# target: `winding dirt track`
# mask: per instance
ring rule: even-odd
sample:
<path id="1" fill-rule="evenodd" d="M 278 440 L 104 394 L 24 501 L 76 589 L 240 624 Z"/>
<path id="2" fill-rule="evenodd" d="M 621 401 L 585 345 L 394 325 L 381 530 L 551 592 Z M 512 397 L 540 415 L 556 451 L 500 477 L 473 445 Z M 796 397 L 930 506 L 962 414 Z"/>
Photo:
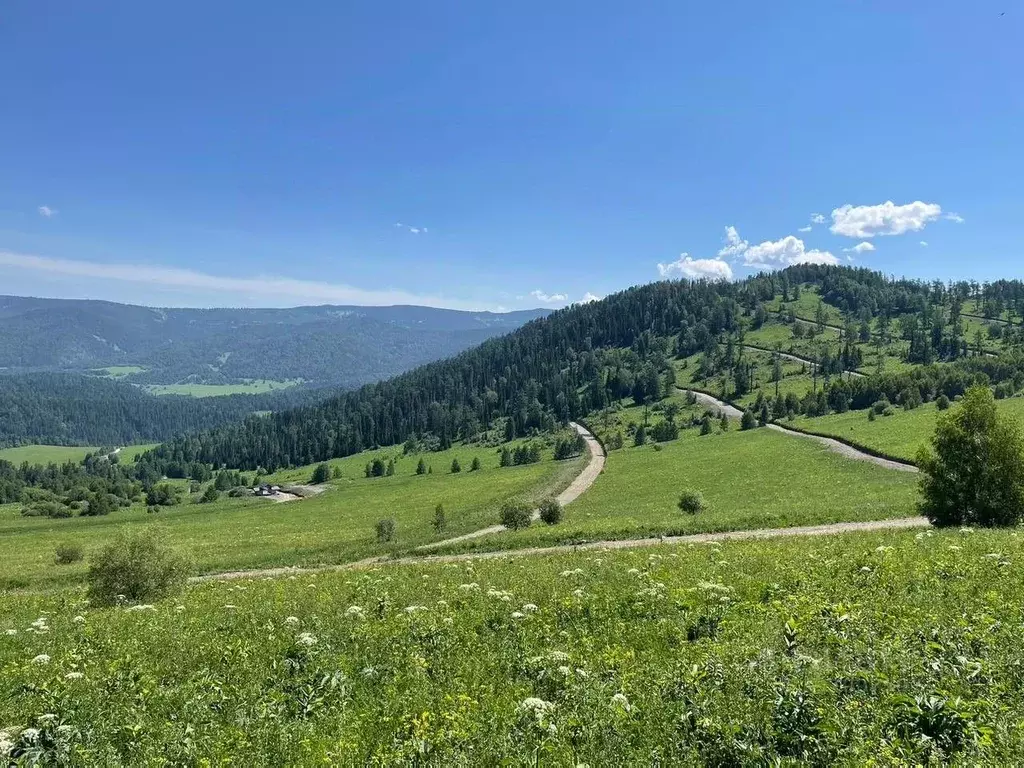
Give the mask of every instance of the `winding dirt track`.
<path id="1" fill-rule="evenodd" d="M 767 428 L 796 437 L 814 441 L 847 458 L 855 460 L 867 461 L 887 469 L 914 473 L 918 472 L 918 468 L 911 464 L 890 460 L 869 454 L 833 438 L 809 434 L 789 428 L 782 424 L 774 423 L 767 425 Z M 710 395 L 692 390 L 683 390 L 692 392 L 696 397 L 698 402 L 708 408 L 718 413 L 725 413 L 728 418 L 737 419 L 742 418 L 742 411 Z"/>

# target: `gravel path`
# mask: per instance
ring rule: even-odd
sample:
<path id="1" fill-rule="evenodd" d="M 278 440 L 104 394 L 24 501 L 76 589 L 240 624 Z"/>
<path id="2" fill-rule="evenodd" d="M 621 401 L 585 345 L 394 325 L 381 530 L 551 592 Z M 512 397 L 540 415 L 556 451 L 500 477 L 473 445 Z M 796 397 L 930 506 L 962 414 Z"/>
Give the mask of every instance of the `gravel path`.
<path id="1" fill-rule="evenodd" d="M 353 563 L 309 568 L 287 567 L 213 574 L 196 577 L 192 581 L 227 580 L 307 575 L 313 573 L 345 571 L 392 565 L 406 565 L 443 563 L 528 556 L 539 556 L 598 550 L 628 549 L 668 545 L 704 544 L 713 542 L 807 536 L 829 536 L 852 532 L 907 529 L 929 526 L 924 516 L 860 522 L 851 522 L 769 529 L 760 529 L 650 538 L 605 540 L 563 545 L 445 555 L 415 556 L 388 559 L 374 558 Z"/>
<path id="2" fill-rule="evenodd" d="M 789 428 L 782 424 L 773 423 L 767 425 L 767 428 L 796 437 L 814 441 L 847 458 L 869 462 L 888 469 L 914 473 L 918 472 L 918 468 L 911 464 L 890 460 L 869 454 L 833 438 L 809 434 Z M 742 411 L 710 395 L 692 390 L 683 390 L 693 392 L 699 403 L 718 413 L 724 412 L 729 418 L 738 419 L 742 417 Z"/>

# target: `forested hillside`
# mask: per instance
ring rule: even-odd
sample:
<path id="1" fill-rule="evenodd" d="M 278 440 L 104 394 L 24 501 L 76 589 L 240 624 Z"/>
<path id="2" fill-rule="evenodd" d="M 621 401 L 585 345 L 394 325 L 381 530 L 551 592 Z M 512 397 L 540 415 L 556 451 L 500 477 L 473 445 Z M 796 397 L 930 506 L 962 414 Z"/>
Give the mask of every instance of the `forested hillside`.
<path id="1" fill-rule="evenodd" d="M 327 396 L 325 392 L 311 389 L 289 390 L 262 395 L 234 395 L 208 399 L 179 396 L 153 396 L 134 386 L 95 377 L 58 373 L 35 373 L 19 375 L 0 375 L 0 447 L 31 443 L 66 445 L 122 446 L 133 443 L 157 441 L 239 420 L 254 412 L 294 406 Z"/>
<path id="2" fill-rule="evenodd" d="M 155 460 L 187 463 L 197 461 L 247 468 L 272 468 L 350 454 L 371 446 L 399 443 L 414 435 L 435 434 L 443 445 L 474 434 L 505 416 L 508 436 L 521 436 L 588 413 L 629 394 L 639 403 L 657 399 L 666 379 L 675 380 L 671 358 L 693 358 L 705 381 L 720 382 L 727 397 L 742 398 L 751 390 L 754 362 L 735 351 L 747 334 L 759 332 L 770 320 L 794 336 L 812 336 L 808 352 L 815 383 L 802 398 L 778 399 L 767 407 L 769 419 L 793 413 L 819 413 L 869 405 L 879 399 L 954 397 L 976 379 L 1022 385 L 1021 318 L 1024 307 L 1024 284 L 1010 280 L 986 285 L 892 280 L 869 270 L 808 265 L 756 276 L 740 283 L 662 282 L 629 289 L 598 302 L 567 308 L 457 356 L 318 404 L 245 421 L 177 440 L 158 449 Z M 877 369 L 856 378 L 840 374 L 859 365 L 876 349 Z M 801 317 L 800 286 L 813 287 L 815 302 L 807 317 Z"/>
<path id="3" fill-rule="evenodd" d="M 284 309 L 160 309 L 93 301 L 42 299 L 0 296 L 0 368 L 26 370 L 55 369 L 83 371 L 114 366 L 133 366 L 132 383 L 174 383 L 186 381 L 216 384 L 236 383 L 248 379 L 295 380 L 350 388 L 395 375 L 423 363 L 447 357 L 545 314 L 544 309 L 509 313 L 469 312 L 410 306 L 380 307 L 325 306 Z"/>

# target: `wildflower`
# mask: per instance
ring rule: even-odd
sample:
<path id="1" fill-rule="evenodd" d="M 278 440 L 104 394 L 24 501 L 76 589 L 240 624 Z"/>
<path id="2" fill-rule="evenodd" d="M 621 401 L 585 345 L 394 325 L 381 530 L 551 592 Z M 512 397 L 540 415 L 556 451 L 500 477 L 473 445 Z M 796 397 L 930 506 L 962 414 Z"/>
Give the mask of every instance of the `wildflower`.
<path id="1" fill-rule="evenodd" d="M 500 600 L 504 602 L 509 602 L 512 600 L 512 596 L 509 592 L 501 590 L 492 589 L 488 589 L 487 596 L 492 597 Z"/>
<path id="2" fill-rule="evenodd" d="M 471 583 L 464 583 L 459 585 L 459 589 L 462 591 L 469 591 L 478 590 L 480 587 L 479 583 L 473 582 Z"/>
<path id="3" fill-rule="evenodd" d="M 533 613 L 538 610 L 538 606 L 531 603 L 527 603 L 522 606 L 522 610 L 527 613 Z"/>
<path id="4" fill-rule="evenodd" d="M 0 731 L 0 758 L 7 758 L 13 750 L 15 745 L 7 731 Z"/>
<path id="5" fill-rule="evenodd" d="M 316 584 L 312 583 L 308 584 L 307 587 L 311 589 L 315 589 L 316 588 Z"/>
<path id="6" fill-rule="evenodd" d="M 639 569 L 635 568 L 630 568 L 627 572 L 628 574 L 633 575 L 639 575 L 640 573 Z"/>
<path id="7" fill-rule="evenodd" d="M 868 566 L 864 566 L 862 567 L 861 567 L 860 571 L 864 573 L 871 573 L 872 569 Z"/>
<path id="8" fill-rule="evenodd" d="M 578 677 L 585 679 L 589 676 L 585 669 L 580 668 L 576 668 L 575 672 Z"/>
<path id="9" fill-rule="evenodd" d="M 448 606 L 448 602 L 442 599 L 437 601 L 436 605 L 439 607 L 446 607 Z"/>
<path id="10" fill-rule="evenodd" d="M 514 619 L 520 619 L 525 618 L 525 614 L 521 612 L 517 611 L 516 611 L 511 614 L 511 618 Z"/>
<path id="11" fill-rule="evenodd" d="M 17 635 L 17 629 L 16 629 L 11 628 L 6 630 L 5 634 L 9 636 L 13 636 Z"/>
<path id="12" fill-rule="evenodd" d="M 572 675 L 572 671 L 570 667 L 564 665 L 558 666 L 558 672 L 564 676 L 568 677 Z"/>
<path id="13" fill-rule="evenodd" d="M 38 665 L 44 665 L 49 663 L 51 659 L 50 655 L 44 654 L 40 654 L 32 659 L 32 663 Z"/>
<path id="14" fill-rule="evenodd" d="M 185 606 L 183 605 L 178 605 L 176 606 L 175 607 L 175 612 L 179 613 L 185 611 Z"/>
<path id="15" fill-rule="evenodd" d="M 350 617 L 361 618 L 364 614 L 363 607 L 356 605 L 354 605 L 349 607 L 346 611 L 346 615 Z"/>
<path id="16" fill-rule="evenodd" d="M 569 660 L 569 654 L 562 651 L 549 651 L 547 656 L 551 661 L 560 662 L 565 662 Z"/>
<path id="17" fill-rule="evenodd" d="M 630 712 L 632 708 L 630 703 L 625 695 L 620 692 L 614 695 L 611 700 L 612 704 L 621 707 L 624 712 Z"/>
<path id="18" fill-rule="evenodd" d="M 554 709 L 555 705 L 552 703 L 536 697 L 527 697 L 519 706 L 520 711 L 535 715 L 538 719 L 548 712 Z"/>
<path id="19" fill-rule="evenodd" d="M 125 609 L 128 612 L 133 612 L 156 611 L 156 606 L 149 604 L 141 604 L 137 605 L 131 606 Z"/>
<path id="20" fill-rule="evenodd" d="M 285 625 L 289 627 L 294 627 L 298 626 L 300 622 L 298 618 L 294 616 L 288 616 L 284 621 Z"/>
<path id="21" fill-rule="evenodd" d="M 80 624 L 85 623 L 86 620 L 84 616 L 80 615 L 76 615 L 72 620 L 74 624 Z"/>
<path id="22" fill-rule="evenodd" d="M 410 605 L 403 610 L 410 615 L 414 613 L 428 610 L 427 606 L 417 605 Z"/>
<path id="23" fill-rule="evenodd" d="M 579 568 L 575 568 L 577 569 L 561 571 L 560 576 L 565 578 L 583 574 L 583 570 Z"/>
<path id="24" fill-rule="evenodd" d="M 39 723 L 48 724 L 57 720 L 57 715 L 52 713 L 48 713 L 41 715 L 37 718 Z"/>
<path id="25" fill-rule="evenodd" d="M 299 634 L 296 639 L 296 643 L 305 647 L 311 647 L 317 644 L 318 640 L 315 635 L 309 632 L 304 632 Z"/>
<path id="26" fill-rule="evenodd" d="M 573 595 L 578 598 L 582 598 L 586 595 L 583 589 L 577 589 L 573 591 Z"/>
<path id="27" fill-rule="evenodd" d="M 233 604 L 225 604 L 223 607 L 226 609 L 230 610 L 234 610 L 238 607 L 237 606 Z"/>
<path id="28" fill-rule="evenodd" d="M 961 547 L 960 547 L 956 545 L 950 545 L 949 544 L 948 549 L 952 551 L 961 551 Z"/>
<path id="29" fill-rule="evenodd" d="M 369 678 L 375 676 L 377 671 L 374 667 L 370 666 L 365 666 L 361 671 L 361 673 L 364 677 Z"/>
<path id="30" fill-rule="evenodd" d="M 40 617 L 31 623 L 29 631 L 40 633 L 45 633 L 49 631 L 49 626 L 45 617 Z"/>
<path id="31" fill-rule="evenodd" d="M 25 728 L 20 733 L 20 738 L 24 741 L 30 743 L 34 743 L 37 741 L 40 734 L 40 730 L 36 728 Z"/>
<path id="32" fill-rule="evenodd" d="M 84 673 L 77 671 L 71 671 L 66 674 L 65 677 L 66 680 L 78 680 L 84 678 Z"/>

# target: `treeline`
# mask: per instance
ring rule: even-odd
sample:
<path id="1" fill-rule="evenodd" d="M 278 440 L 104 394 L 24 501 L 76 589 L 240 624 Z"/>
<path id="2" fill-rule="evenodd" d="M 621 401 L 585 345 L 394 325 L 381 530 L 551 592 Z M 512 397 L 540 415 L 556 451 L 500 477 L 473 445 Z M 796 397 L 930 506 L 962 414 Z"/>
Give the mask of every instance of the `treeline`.
<path id="1" fill-rule="evenodd" d="M 197 398 L 182 396 L 154 396 L 132 385 L 91 376 L 60 373 L 0 374 L 0 447 L 37 443 L 60 445 L 90 445 L 119 446 L 135 443 L 166 440 L 176 435 L 207 429 L 241 419 L 254 412 L 293 407 L 326 396 L 323 390 L 282 391 L 258 395 L 234 395 L 211 398 Z"/>

